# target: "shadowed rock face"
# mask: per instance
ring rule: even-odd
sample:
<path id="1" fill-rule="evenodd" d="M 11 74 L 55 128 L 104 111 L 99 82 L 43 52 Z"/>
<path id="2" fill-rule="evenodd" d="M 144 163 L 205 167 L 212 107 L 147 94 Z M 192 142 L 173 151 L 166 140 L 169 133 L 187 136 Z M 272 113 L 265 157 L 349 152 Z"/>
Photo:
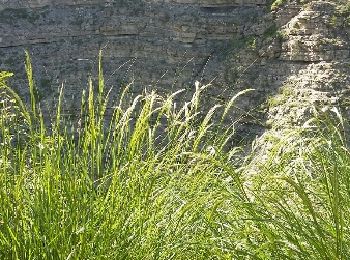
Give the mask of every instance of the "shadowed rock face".
<path id="1" fill-rule="evenodd" d="M 103 48 L 105 77 L 108 86 L 114 86 L 113 95 L 117 96 L 128 81 L 134 81 L 132 92 L 139 93 L 146 87 L 165 94 L 185 87 L 189 92 L 180 99 L 189 98 L 195 80 L 205 83 L 213 83 L 205 98 L 206 108 L 228 99 L 240 90 L 247 88 L 256 88 L 254 92 L 240 99 L 237 112 L 232 114 L 232 118 L 242 115 L 239 135 L 253 137 L 268 128 L 275 128 L 297 123 L 307 115 L 310 104 L 345 100 L 349 86 L 349 15 L 339 1 L 312 1 L 303 5 L 290 1 L 272 13 L 266 0 L 113 0 L 108 1 L 96 0 L 30 0 L 2 0 L 0 4 L 0 69 L 12 70 L 18 77 L 11 83 L 26 97 L 26 85 L 24 71 L 24 49 L 28 49 L 32 55 L 38 89 L 43 104 L 50 110 L 59 85 L 64 83 L 68 100 L 65 109 L 74 114 L 80 101 L 81 91 L 85 89 L 89 75 L 96 76 L 98 50 Z"/>

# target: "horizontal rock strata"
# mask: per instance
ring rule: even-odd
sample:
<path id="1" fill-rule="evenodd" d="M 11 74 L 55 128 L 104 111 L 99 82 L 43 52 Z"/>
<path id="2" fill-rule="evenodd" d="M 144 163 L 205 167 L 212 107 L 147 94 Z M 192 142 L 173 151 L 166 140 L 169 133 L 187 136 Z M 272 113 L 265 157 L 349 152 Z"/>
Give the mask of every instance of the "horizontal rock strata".
<path id="1" fill-rule="evenodd" d="M 182 102 L 191 96 L 195 80 L 205 83 L 212 82 L 212 86 L 207 93 L 205 104 L 207 108 L 228 99 L 239 91 L 248 88 L 257 89 L 239 100 L 236 111 L 229 120 L 239 119 L 242 125 L 237 135 L 254 137 L 269 128 L 276 128 L 301 121 L 308 110 L 309 104 L 346 101 L 349 85 L 349 14 L 345 7 L 347 2 L 331 1 L 310 1 L 302 3 L 293 0 L 287 1 L 272 12 L 270 8 L 271 2 L 264 0 L 161 0 L 59 0 L 6 0 L 0 2 L 0 69 L 13 71 L 17 76 L 11 83 L 23 96 L 27 96 L 24 69 L 24 49 L 28 49 L 32 56 L 41 103 L 50 111 L 60 85 L 64 82 L 67 101 L 65 107 L 68 113 L 76 113 L 82 91 L 86 89 L 88 76 L 96 77 L 98 49 L 102 49 L 107 87 L 114 86 L 112 96 L 116 97 L 128 82 L 134 82 L 132 92 L 139 93 L 145 88 L 154 89 L 161 93 L 169 93 L 184 87 L 189 93 L 179 98 Z"/>

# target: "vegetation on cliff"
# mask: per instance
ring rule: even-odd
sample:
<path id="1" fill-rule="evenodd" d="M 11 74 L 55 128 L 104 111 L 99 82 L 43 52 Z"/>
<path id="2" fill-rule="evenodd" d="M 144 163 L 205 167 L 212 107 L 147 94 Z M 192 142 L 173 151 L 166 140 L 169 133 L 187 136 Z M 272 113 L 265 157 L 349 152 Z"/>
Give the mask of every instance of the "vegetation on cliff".
<path id="1" fill-rule="evenodd" d="M 51 127 L 46 127 L 35 93 L 35 84 L 29 57 L 26 64 L 30 93 L 30 107 L 26 107 L 19 96 L 6 85 L 10 73 L 0 73 L 0 140 L 0 259 L 7 259 L 345 259 L 349 258 L 350 162 L 343 120 L 336 109 L 332 111 L 338 115 L 338 120 L 312 120 L 303 126 L 285 131 L 281 137 L 266 136 L 266 141 L 271 144 L 267 152 L 253 150 L 250 156 L 242 158 L 237 147 L 232 148 L 228 143 L 234 132 L 234 124 L 229 127 L 221 124 L 241 92 L 224 106 L 215 106 L 206 114 L 201 113 L 201 94 L 208 86 L 197 85 L 192 100 L 181 107 L 172 101 L 177 92 L 165 98 L 152 92 L 137 96 L 131 103 L 125 98 L 126 88 L 121 98 L 116 102 L 112 118 L 107 118 L 106 113 L 109 92 L 105 88 L 103 74 L 100 61 L 98 83 L 95 89 L 91 79 L 88 92 L 82 99 L 79 121 L 73 124 L 62 115 L 63 87 Z"/>

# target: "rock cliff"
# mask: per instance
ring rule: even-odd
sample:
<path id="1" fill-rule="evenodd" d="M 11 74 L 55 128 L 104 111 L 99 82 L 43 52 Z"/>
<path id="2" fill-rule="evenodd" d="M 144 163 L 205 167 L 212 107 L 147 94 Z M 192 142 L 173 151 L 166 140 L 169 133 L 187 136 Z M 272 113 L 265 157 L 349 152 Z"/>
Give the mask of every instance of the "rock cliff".
<path id="1" fill-rule="evenodd" d="M 12 84 L 25 96 L 24 49 L 28 49 L 32 55 L 38 89 L 43 104 L 50 110 L 58 88 L 63 81 L 66 87 L 66 96 L 70 100 L 64 107 L 74 115 L 82 89 L 86 88 L 87 77 L 96 71 L 98 50 L 103 49 L 105 75 L 107 84 L 114 87 L 113 95 L 118 95 L 127 82 L 134 82 L 132 92 L 139 93 L 145 87 L 164 94 L 184 87 L 191 93 L 195 80 L 205 83 L 213 82 L 205 100 L 207 107 L 227 99 L 242 89 L 251 88 L 257 89 L 239 100 L 237 112 L 231 117 L 239 117 L 242 125 L 237 135 L 255 137 L 270 128 L 277 129 L 289 124 L 299 124 L 310 112 L 310 108 L 315 105 L 337 105 L 347 108 L 350 83 L 350 17 L 350 7 L 348 1 L 299 1 L 289 0 L 272 2 L 263 0 L 71 0 L 2 0 L 0 4 L 0 69 L 13 71 L 17 76 Z"/>

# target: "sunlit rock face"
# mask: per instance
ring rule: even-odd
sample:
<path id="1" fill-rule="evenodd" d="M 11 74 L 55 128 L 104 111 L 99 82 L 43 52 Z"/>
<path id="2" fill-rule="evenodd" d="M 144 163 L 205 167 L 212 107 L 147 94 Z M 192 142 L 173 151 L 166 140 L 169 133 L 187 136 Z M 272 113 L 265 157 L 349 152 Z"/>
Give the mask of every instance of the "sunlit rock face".
<path id="1" fill-rule="evenodd" d="M 63 82 L 67 100 L 65 106 L 67 113 L 75 114 L 79 105 L 82 90 L 86 88 L 89 76 L 96 77 L 98 51 L 102 49 L 106 83 L 109 88 L 113 85 L 112 96 L 116 98 L 128 82 L 133 82 L 132 93 L 154 89 L 162 95 L 185 87 L 188 93 L 178 98 L 179 102 L 190 98 L 196 79 L 204 84 L 212 83 L 205 96 L 204 103 L 206 108 L 225 101 L 242 89 L 254 87 L 254 91 L 239 99 L 236 112 L 227 120 L 236 120 L 239 116 L 240 127 L 238 137 L 255 137 L 267 129 L 300 122 L 308 112 L 309 103 L 339 102 L 345 98 L 349 87 L 349 27 L 347 10 L 339 10 L 340 2 L 313 1 L 301 4 L 296 1 L 288 1 L 271 12 L 271 1 L 261 0 L 95 0 L 2 0 L 0 4 L 0 69 L 11 70 L 18 76 L 11 83 L 23 96 L 27 96 L 24 69 L 24 50 L 28 49 L 32 56 L 38 90 L 42 104 L 48 111 L 52 110 L 58 88 Z"/>
<path id="2" fill-rule="evenodd" d="M 270 98 L 274 104 L 269 106 L 269 123 L 275 128 L 283 128 L 287 125 L 298 125 L 302 124 L 315 108 L 323 109 L 327 107 L 337 106 L 343 110 L 344 114 L 348 113 L 348 109 L 350 85 L 350 49 L 349 45 L 350 39 L 350 5 L 345 9 L 346 4 L 339 1 L 311 1 L 308 5 L 304 6 L 295 16 L 282 27 L 283 40 L 281 46 L 281 53 L 278 62 L 290 72 L 285 75 L 285 80 L 279 88 L 278 94 Z"/>

